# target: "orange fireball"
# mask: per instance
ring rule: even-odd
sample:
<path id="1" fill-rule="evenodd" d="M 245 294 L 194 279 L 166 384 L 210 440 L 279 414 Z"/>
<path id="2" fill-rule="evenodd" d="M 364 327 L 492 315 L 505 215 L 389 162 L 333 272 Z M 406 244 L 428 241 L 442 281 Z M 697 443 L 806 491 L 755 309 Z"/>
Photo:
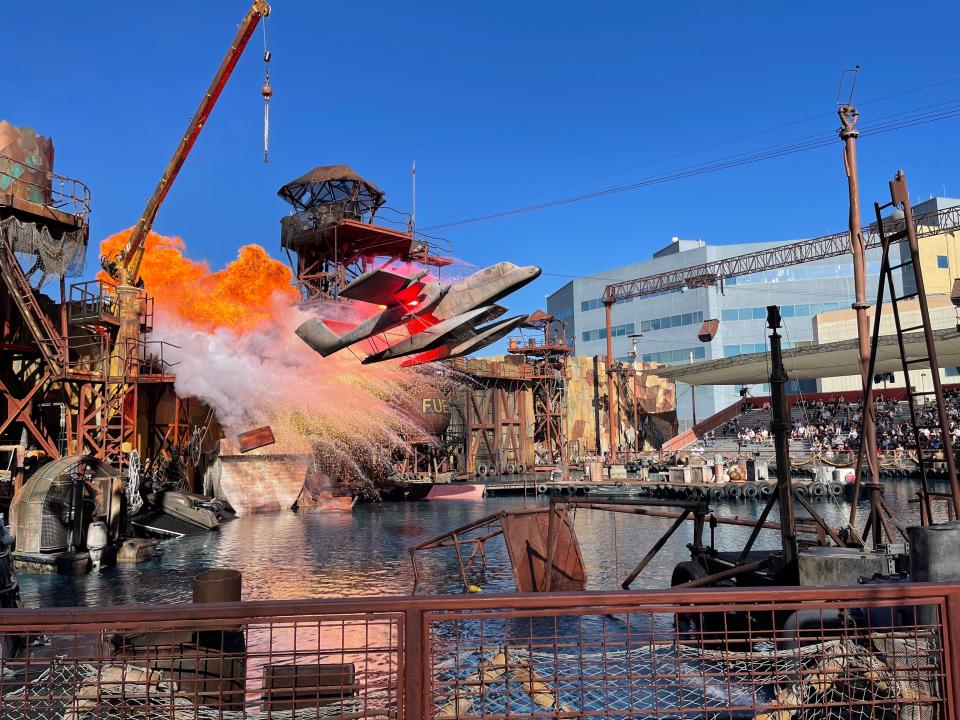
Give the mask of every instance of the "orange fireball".
<path id="1" fill-rule="evenodd" d="M 236 259 L 221 270 L 212 271 L 206 262 L 198 262 L 185 257 L 185 244 L 181 238 L 163 236 L 150 231 L 146 241 L 146 251 L 140 270 L 148 295 L 153 296 L 156 310 L 173 315 L 200 330 L 211 331 L 223 328 L 241 334 L 278 321 L 278 311 L 294 302 L 297 296 L 292 283 L 292 273 L 285 265 L 274 259 L 259 245 L 246 245 L 240 248 Z M 113 256 L 125 245 L 131 232 L 132 228 L 111 235 L 101 242 L 101 254 Z"/>

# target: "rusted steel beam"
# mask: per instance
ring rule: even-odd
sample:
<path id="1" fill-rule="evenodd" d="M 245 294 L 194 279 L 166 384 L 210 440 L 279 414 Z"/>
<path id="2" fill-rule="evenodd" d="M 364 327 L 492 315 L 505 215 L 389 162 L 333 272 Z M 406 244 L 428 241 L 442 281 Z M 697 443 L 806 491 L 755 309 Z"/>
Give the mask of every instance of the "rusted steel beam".
<path id="1" fill-rule="evenodd" d="M 712 583 L 746 574 L 760 570 L 770 564 L 768 559 L 758 561 L 742 565 L 738 565 L 701 578 L 694 579 L 687 582 L 674 586 L 676 588 L 696 588 L 710 585 Z"/>
<path id="2" fill-rule="evenodd" d="M 669 539 L 674 533 L 688 518 L 691 510 L 687 509 L 679 516 L 671 526 L 657 541 L 648 551 L 638 564 L 629 574 L 624 580 L 621 585 L 623 589 L 627 590 L 640 573 L 662 548 Z"/>
<path id="3" fill-rule="evenodd" d="M 148 623 L 152 626 L 164 627 L 186 622 L 196 625 L 297 616 L 346 615 L 369 613 L 395 614 L 416 611 L 443 613 L 469 612 L 479 610 L 516 612 L 553 611 L 593 611 L 596 607 L 659 609 L 671 606 L 686 607 L 693 605 L 720 607 L 730 604 L 773 603 L 778 609 L 805 605 L 826 606 L 836 602 L 870 601 L 879 603 L 938 604 L 951 594 L 960 595 L 960 583 L 905 583 L 899 584 L 840 587 L 714 588 L 706 590 L 682 590 L 672 589 L 637 591 L 530 593 L 495 593 L 480 595 L 393 596 L 320 600 L 275 600 L 228 603 L 113 606 L 107 607 L 63 607 L 54 609 L 7 609 L 0 616 L 0 630 L 7 631 L 20 627 L 68 629 L 86 633 L 104 625 L 129 626 Z"/>

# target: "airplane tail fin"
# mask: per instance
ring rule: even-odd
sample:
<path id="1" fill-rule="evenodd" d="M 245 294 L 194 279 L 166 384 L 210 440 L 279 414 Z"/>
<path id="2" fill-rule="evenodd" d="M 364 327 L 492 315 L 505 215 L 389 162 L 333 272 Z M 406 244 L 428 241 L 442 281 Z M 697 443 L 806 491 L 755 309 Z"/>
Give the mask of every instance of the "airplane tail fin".
<path id="1" fill-rule="evenodd" d="M 329 356 L 340 349 L 340 337 L 330 329 L 318 318 L 311 318 L 299 326 L 295 332 L 307 345 L 324 357 Z"/>

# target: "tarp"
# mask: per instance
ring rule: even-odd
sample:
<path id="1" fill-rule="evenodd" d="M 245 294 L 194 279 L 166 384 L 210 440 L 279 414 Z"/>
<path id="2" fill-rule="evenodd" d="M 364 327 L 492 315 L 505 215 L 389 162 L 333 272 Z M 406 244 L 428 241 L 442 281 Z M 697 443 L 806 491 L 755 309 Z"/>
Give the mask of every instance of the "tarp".
<path id="1" fill-rule="evenodd" d="M 770 373 L 768 353 L 754 353 L 696 363 L 664 367 L 651 371 L 660 377 L 675 380 L 691 385 L 749 385 L 769 382 Z M 790 380 L 816 379 L 859 375 L 858 340 L 850 340 L 804 347 L 783 351 L 784 365 Z M 954 328 L 934 330 L 935 347 L 940 367 L 960 367 L 960 333 Z M 898 372 L 902 370 L 897 337 L 889 334 L 880 338 L 875 372 Z M 908 359 L 927 357 L 923 332 L 904 334 L 905 347 Z M 911 373 L 929 367 L 927 363 L 916 363 L 910 366 Z"/>

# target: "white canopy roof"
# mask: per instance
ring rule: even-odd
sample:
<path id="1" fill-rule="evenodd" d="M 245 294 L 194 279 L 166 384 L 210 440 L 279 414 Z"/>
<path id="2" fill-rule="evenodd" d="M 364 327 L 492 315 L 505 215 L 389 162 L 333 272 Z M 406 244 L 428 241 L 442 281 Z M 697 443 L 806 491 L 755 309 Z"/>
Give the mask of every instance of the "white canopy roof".
<path id="1" fill-rule="evenodd" d="M 755 353 L 696 363 L 663 367 L 655 371 L 658 376 L 679 381 L 691 385 L 747 385 L 767 383 L 770 375 L 768 353 Z M 859 375 L 858 343 L 856 339 L 792 349 L 784 352 L 784 365 L 791 380 L 813 379 Z M 960 367 L 960 335 L 955 328 L 934 330 L 936 355 L 940 367 Z M 881 336 L 875 369 L 876 373 L 901 371 L 902 367 L 896 335 Z M 908 359 L 927 356 L 923 332 L 904 334 L 905 347 Z M 919 371 L 930 366 L 926 362 L 910 365 L 910 371 Z"/>

